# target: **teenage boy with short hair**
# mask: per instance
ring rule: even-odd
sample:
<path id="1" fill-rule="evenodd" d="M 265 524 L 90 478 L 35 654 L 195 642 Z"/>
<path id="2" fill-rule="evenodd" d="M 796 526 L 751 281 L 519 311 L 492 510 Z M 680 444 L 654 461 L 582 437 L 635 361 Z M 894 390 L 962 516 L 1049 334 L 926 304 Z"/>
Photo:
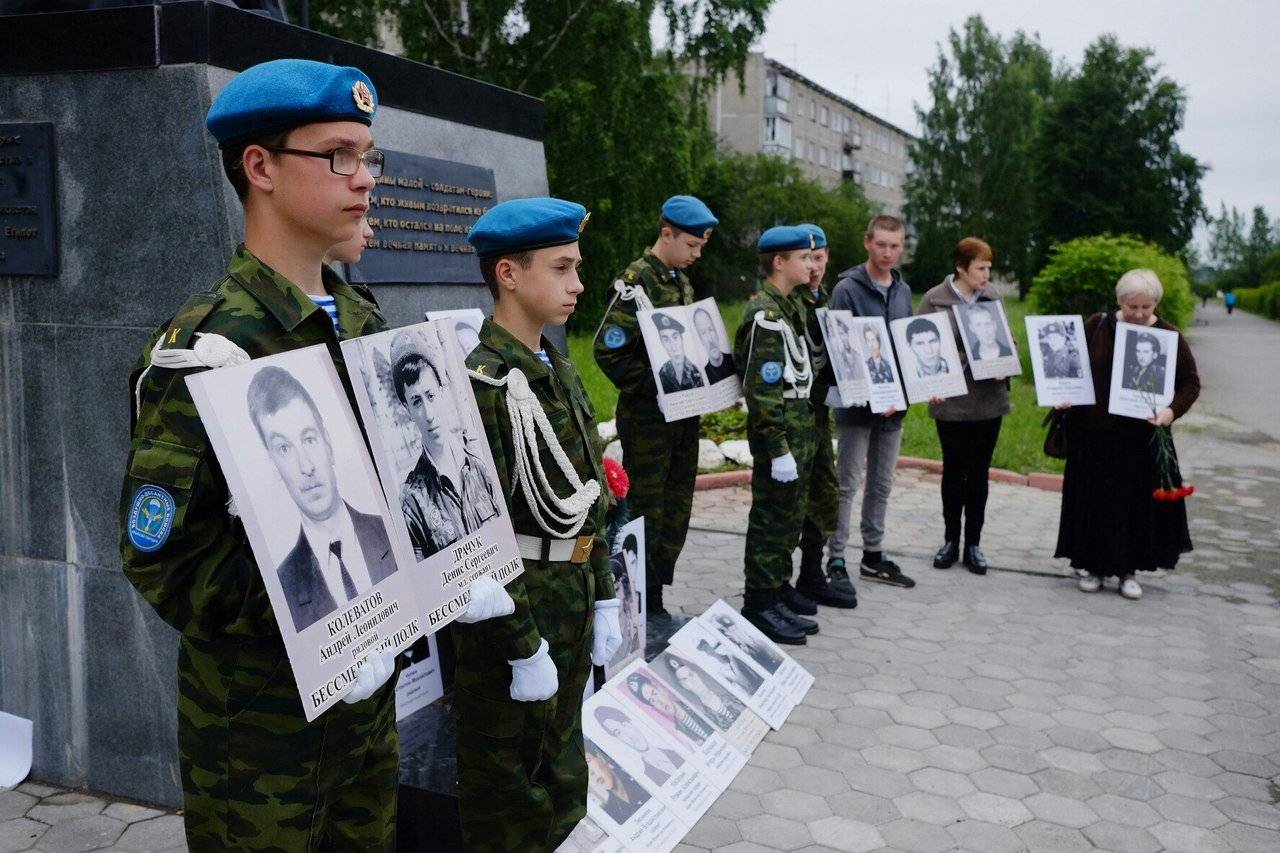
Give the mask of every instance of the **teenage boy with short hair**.
<path id="1" fill-rule="evenodd" d="M 693 303 L 695 294 L 685 272 L 700 256 L 718 221 L 705 204 L 693 196 L 673 196 L 662 205 L 657 241 L 620 275 L 621 287 L 611 302 L 595 338 L 593 351 L 598 366 L 620 391 L 615 420 L 631 485 L 628 499 L 632 517 L 645 517 L 646 583 L 645 608 L 651 620 L 668 618 L 663 602 L 663 586 L 673 583 L 674 568 L 688 532 L 697 467 L 700 418 L 692 417 L 668 423 L 657 405 L 657 390 L 636 315 L 642 301 L 657 309 Z"/>
<path id="2" fill-rule="evenodd" d="M 868 405 L 834 409 L 837 432 L 837 472 L 839 495 L 835 529 L 828 543 L 828 576 L 835 587 L 853 590 L 845 565 L 845 549 L 849 539 L 853 502 L 865 466 L 866 474 L 861 514 L 863 549 L 859 572 L 864 579 L 906 588 L 914 587 L 915 581 L 903 574 L 897 564 L 883 556 L 884 521 L 902 438 L 902 421 L 906 414 L 892 408 L 881 414 L 872 413 Z M 832 310 L 850 310 L 856 316 L 881 316 L 888 322 L 912 315 L 911 292 L 896 267 L 904 247 L 906 229 L 898 218 L 881 214 L 870 221 L 864 240 L 868 261 L 841 273 L 831 299 Z"/>
<path id="3" fill-rule="evenodd" d="M 482 324 L 478 345 L 467 358 L 476 399 L 517 537 L 525 571 L 505 588 L 514 601 L 514 612 L 451 628 L 457 658 L 454 693 L 460 810 L 465 846 L 476 851 L 550 851 L 559 846 L 586 812 L 587 775 L 581 725 L 582 696 L 592 663 L 605 666 L 620 644 L 619 607 L 604 539 L 605 481 L 594 410 L 571 361 L 542 337 L 545 326 L 563 324 L 573 312 L 580 292 L 578 237 L 588 218 L 583 206 L 551 197 L 505 201 L 486 212 L 468 233 L 494 301 L 494 314 Z M 511 406 L 520 413 L 512 423 Z"/>
<path id="4" fill-rule="evenodd" d="M 807 634 L 818 633 L 818 624 L 794 612 L 787 603 L 796 596 L 791 586 L 792 554 L 799 540 L 813 455 L 813 416 L 809 398 L 812 376 L 805 336 L 806 308 L 791 296 L 796 288 L 808 284 L 812 271 L 813 233 L 797 226 L 779 226 L 766 230 L 757 242 L 764 281 L 748 304 L 735 337 L 734 357 L 740 368 L 747 407 L 747 435 L 753 459 L 752 492 L 745 551 L 744 616 L 775 642 L 804 645 Z"/>
<path id="5" fill-rule="evenodd" d="M 178 660 L 178 741 L 187 841 L 192 850 L 393 849 L 399 760 L 391 655 L 370 655 L 354 689 L 312 723 L 307 723 L 278 625 L 242 525 L 229 509 L 229 491 L 184 380 L 194 370 L 224 365 L 226 355 L 260 357 L 321 343 L 341 366 L 339 340 L 380 331 L 387 326 L 372 296 L 347 284 L 323 262 L 327 251 L 360 235 L 382 159 L 369 130 L 377 103 L 372 84 L 360 70 L 301 60 L 279 60 L 251 67 L 231 81 L 211 105 L 206 124 L 222 150 L 225 170 L 245 208 L 245 240 L 230 260 L 227 276 L 208 291 L 191 296 L 169 323 L 154 332 L 131 379 L 136 415 L 121 504 L 123 565 L 127 577 L 164 620 L 181 632 Z M 163 517 L 160 525 L 137 521 L 142 502 Z M 339 369 L 348 397 L 353 395 L 344 371 Z"/>

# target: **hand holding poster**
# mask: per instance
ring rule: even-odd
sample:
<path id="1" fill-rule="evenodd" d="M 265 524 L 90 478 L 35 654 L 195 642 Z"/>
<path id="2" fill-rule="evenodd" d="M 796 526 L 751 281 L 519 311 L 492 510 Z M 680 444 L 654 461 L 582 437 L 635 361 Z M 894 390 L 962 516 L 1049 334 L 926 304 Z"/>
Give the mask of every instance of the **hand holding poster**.
<path id="1" fill-rule="evenodd" d="M 389 532 L 388 515 L 362 436 L 326 347 L 316 345 L 230 367 L 193 374 L 186 379 L 242 522 L 278 622 L 308 720 L 312 720 L 347 692 L 369 653 L 403 650 L 421 635 L 418 605 L 409 574 L 397 568 L 413 564 L 408 553 L 396 549 Z"/>
<path id="2" fill-rule="evenodd" d="M 1003 304 L 1000 300 L 980 300 L 970 304 L 958 304 L 953 306 L 956 322 L 959 329 L 972 376 L 976 380 L 997 378 L 1001 379 L 1022 374 L 1022 367 L 1008 323 Z"/>
<path id="3" fill-rule="evenodd" d="M 637 316 L 657 388 L 659 405 L 668 422 L 722 410 L 734 404 L 742 393 L 732 354 L 732 346 L 714 299 L 707 298 L 686 306 L 668 306 L 652 310 L 638 310 Z"/>
<path id="4" fill-rule="evenodd" d="M 1081 315 L 1040 315 L 1025 318 L 1038 406 L 1055 406 L 1062 402 L 1077 405 L 1094 405 L 1096 401 L 1093 380 L 1086 341 L 1083 334 L 1084 324 Z"/>
<path id="5" fill-rule="evenodd" d="M 491 574 L 503 585 L 523 571 L 489 446 L 483 429 L 452 321 L 424 323 L 342 342 L 342 346 L 385 496 L 391 507 L 392 537 L 407 554 L 426 631 L 434 632 L 464 612 L 470 600 L 470 584 L 480 576 Z"/>
<path id="6" fill-rule="evenodd" d="M 1146 420 L 1168 406 L 1173 399 L 1178 341 L 1178 332 L 1117 322 L 1110 389 L 1109 413 Z"/>
<path id="7" fill-rule="evenodd" d="M 969 391 L 960 366 L 958 350 L 952 333 L 950 321 L 945 312 L 939 311 L 928 314 L 896 319 L 889 323 L 902 367 L 907 400 L 911 403 L 926 402 L 933 397 L 947 398 L 966 395 Z"/>

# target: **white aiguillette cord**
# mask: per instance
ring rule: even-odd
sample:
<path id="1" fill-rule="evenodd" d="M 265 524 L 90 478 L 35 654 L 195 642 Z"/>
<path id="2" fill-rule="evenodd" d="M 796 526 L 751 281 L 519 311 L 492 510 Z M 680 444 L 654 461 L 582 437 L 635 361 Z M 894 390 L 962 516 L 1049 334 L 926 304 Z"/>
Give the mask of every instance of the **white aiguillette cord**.
<path id="1" fill-rule="evenodd" d="M 589 516 L 601 493 L 600 484 L 595 480 L 582 481 L 562 448 L 542 407 L 529 386 L 527 378 L 520 369 L 512 369 L 501 380 L 468 370 L 469 377 L 494 387 L 506 387 L 506 404 L 512 427 L 515 452 L 515 480 L 520 486 L 537 523 L 551 538 L 566 539 L 575 537 Z M 575 491 L 566 498 L 560 498 L 547 480 L 538 449 L 537 435 L 540 431 L 558 467 Z M 562 531 L 556 530 L 547 522 L 547 515 L 555 525 L 568 528 Z"/>
<path id="2" fill-rule="evenodd" d="M 613 284 L 615 293 L 605 311 L 592 341 L 598 336 L 611 309 L 618 299 L 634 302 L 636 311 L 653 311 L 654 307 L 641 284 L 628 285 L 621 279 L 616 279 Z"/>
<path id="3" fill-rule="evenodd" d="M 806 341 L 802 338 L 798 339 L 788 323 L 782 320 L 774 321 L 767 320 L 764 311 L 757 311 L 753 318 L 755 325 L 767 331 L 779 332 L 783 336 L 785 365 L 784 374 L 786 381 L 798 390 L 803 385 L 806 392 L 812 387 L 812 374 Z M 754 329 L 751 343 L 754 344 Z M 796 367 L 798 363 L 801 367 L 798 371 Z M 748 352 L 748 362 L 751 356 Z"/>

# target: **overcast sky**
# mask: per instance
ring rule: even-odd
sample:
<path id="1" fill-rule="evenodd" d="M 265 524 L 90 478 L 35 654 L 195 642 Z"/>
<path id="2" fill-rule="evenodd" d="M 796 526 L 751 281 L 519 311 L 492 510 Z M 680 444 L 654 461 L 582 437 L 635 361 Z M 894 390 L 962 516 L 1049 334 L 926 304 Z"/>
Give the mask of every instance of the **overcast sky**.
<path id="1" fill-rule="evenodd" d="M 1280 57 L 1280 1 L 1271 0 L 986 0 L 980 3 L 969 0 L 775 0 L 760 47 L 766 54 L 913 133 L 918 130 L 912 103 L 926 104 L 926 69 L 936 62 L 938 45 L 971 14 L 981 14 L 991 30 L 1005 37 L 1019 30 L 1037 34 L 1055 56 L 1079 66 L 1085 47 L 1103 32 L 1116 33 L 1122 44 L 1152 48 L 1165 73 L 1181 84 L 1188 96 L 1185 125 L 1178 139 L 1182 148 L 1212 167 L 1201 183 L 1206 204 L 1216 215 L 1220 201 L 1246 211 L 1261 203 L 1272 217 L 1280 216 Z"/>

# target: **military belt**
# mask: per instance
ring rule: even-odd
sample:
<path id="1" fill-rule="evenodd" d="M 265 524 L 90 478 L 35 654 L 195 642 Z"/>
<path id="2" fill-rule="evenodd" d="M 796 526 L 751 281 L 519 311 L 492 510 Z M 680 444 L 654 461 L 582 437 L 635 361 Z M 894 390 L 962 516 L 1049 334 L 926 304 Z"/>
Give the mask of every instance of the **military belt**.
<path id="1" fill-rule="evenodd" d="M 594 541 L 594 535 L 585 535 L 572 539 L 558 539 L 516 534 L 517 547 L 522 558 L 532 560 L 546 560 L 550 562 L 571 562 L 577 564 L 585 563 L 589 559 Z"/>
<path id="2" fill-rule="evenodd" d="M 783 391 L 782 395 L 784 399 L 809 399 L 811 395 L 807 388 L 804 392 L 794 389 L 788 389 Z"/>

